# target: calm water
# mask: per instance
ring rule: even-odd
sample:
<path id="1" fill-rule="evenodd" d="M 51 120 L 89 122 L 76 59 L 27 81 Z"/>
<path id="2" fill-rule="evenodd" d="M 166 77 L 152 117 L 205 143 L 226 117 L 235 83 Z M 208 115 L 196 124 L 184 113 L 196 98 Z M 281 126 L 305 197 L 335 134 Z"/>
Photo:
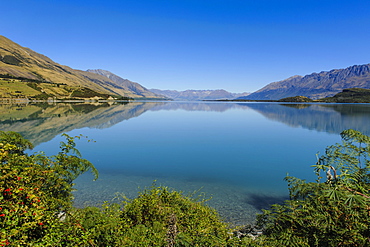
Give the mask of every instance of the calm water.
<path id="1" fill-rule="evenodd" d="M 235 224 L 245 224 L 253 221 L 256 213 L 270 204 L 282 201 L 288 197 L 287 184 L 283 179 L 287 174 L 310 180 L 315 179 L 311 167 L 316 161 L 316 154 L 324 152 L 326 146 L 340 141 L 339 133 L 344 129 L 353 128 L 370 135 L 370 104 L 286 104 L 268 103 L 223 103 L 183 102 L 136 102 L 123 105 L 82 106 L 83 105 L 1 106 L 0 111 L 0 129 L 18 131 L 37 144 L 36 150 L 43 150 L 50 154 L 55 153 L 61 139 L 61 133 L 72 135 L 83 134 L 96 142 L 79 141 L 78 146 L 84 157 L 93 162 L 100 173 L 100 178 L 93 183 L 90 173 L 80 177 L 76 182 L 75 202 L 77 206 L 98 205 L 113 198 L 116 193 L 122 193 L 133 199 L 140 190 L 150 186 L 155 180 L 157 185 L 164 185 L 188 193 L 198 190 L 212 200 L 207 203 L 217 209 L 226 220 Z"/>

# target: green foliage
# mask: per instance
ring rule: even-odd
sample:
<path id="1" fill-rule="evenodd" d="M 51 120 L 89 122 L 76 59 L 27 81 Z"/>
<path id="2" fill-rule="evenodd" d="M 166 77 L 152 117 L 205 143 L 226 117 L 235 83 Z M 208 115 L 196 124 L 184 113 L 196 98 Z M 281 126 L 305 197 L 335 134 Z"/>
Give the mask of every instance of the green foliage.
<path id="1" fill-rule="evenodd" d="M 118 246 L 119 239 L 123 237 L 124 226 L 121 219 L 122 209 L 122 204 L 115 203 L 111 203 L 105 202 L 101 208 L 93 207 L 89 207 L 82 209 L 77 210 L 74 215 L 81 222 L 81 226 L 85 229 L 89 236 L 89 240 L 96 246 Z"/>
<path id="2" fill-rule="evenodd" d="M 42 153 L 33 155 L 29 155 L 24 152 L 25 150 L 33 147 L 31 143 L 21 137 L 18 133 L 12 132 L 0 132 L 0 245 L 25 246 L 66 246 L 55 244 L 65 242 L 68 235 L 63 235 L 63 232 L 75 229 L 74 225 L 60 220 L 58 214 L 66 215 L 70 213 L 72 206 L 72 182 L 78 175 L 91 169 L 97 175 L 95 169 L 92 164 L 81 158 L 75 147 L 74 138 L 66 135 L 67 142 L 61 142 L 61 151 L 56 155 L 49 157 Z M 55 231 L 55 229 L 64 229 L 56 232 L 50 235 L 50 231 Z M 51 242 L 45 242 L 45 239 L 55 239 Z"/>
<path id="3" fill-rule="evenodd" d="M 370 209 L 370 179 L 370 138 L 354 130 L 346 130 L 341 133 L 343 143 L 329 146 L 323 156 L 319 158 L 317 164 L 313 166 L 317 178 L 316 182 L 308 182 L 292 177 L 286 177 L 289 187 L 291 199 L 283 205 L 273 205 L 270 210 L 266 210 L 259 217 L 257 222 L 265 228 L 264 235 L 259 241 L 272 246 L 370 246 L 370 219 L 369 215 Z"/>
<path id="4" fill-rule="evenodd" d="M 225 246 L 229 236 L 227 232 L 227 225 L 223 223 L 215 210 L 205 205 L 204 200 L 198 201 L 185 196 L 180 192 L 174 191 L 164 187 L 158 187 L 152 186 L 150 190 L 146 190 L 140 194 L 137 198 L 127 203 L 124 208 L 122 215 L 122 219 L 127 229 L 124 240 L 121 245 L 129 246 L 139 240 L 144 244 L 141 246 L 165 246 L 170 243 L 176 243 L 176 246 Z"/>
<path id="5" fill-rule="evenodd" d="M 33 144 L 29 141 L 23 138 L 19 133 L 11 131 L 7 132 L 0 131 L 0 143 L 4 144 L 13 145 L 13 147 L 8 152 L 21 154 L 23 155 L 25 150 L 29 149 L 33 149 Z M 5 159 L 6 157 L 7 156 L 2 157 Z M 3 162 L 7 160 L 1 160 Z"/>
<path id="6" fill-rule="evenodd" d="M 138 197 L 132 200 L 125 199 L 120 203 L 106 203 L 100 208 L 89 207 L 84 209 L 80 209 L 75 216 L 79 218 L 82 226 L 88 231 L 93 242 L 97 246 L 229 246 L 232 242 L 227 225 L 221 221 L 219 216 L 216 211 L 203 204 L 204 200 L 197 200 L 184 195 L 180 192 L 174 191 L 162 186 L 158 187 L 153 185 L 151 188 L 140 193 Z"/>

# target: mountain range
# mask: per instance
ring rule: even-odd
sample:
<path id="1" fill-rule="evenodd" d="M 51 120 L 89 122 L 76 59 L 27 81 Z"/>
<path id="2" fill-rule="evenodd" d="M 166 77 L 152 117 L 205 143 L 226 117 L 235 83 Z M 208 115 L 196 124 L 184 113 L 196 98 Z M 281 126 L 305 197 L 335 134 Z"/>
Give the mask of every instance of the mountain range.
<path id="1" fill-rule="evenodd" d="M 251 93 L 232 93 L 222 89 L 214 90 L 187 90 L 183 91 L 171 90 L 149 89 L 152 92 L 161 95 L 163 95 L 174 100 L 178 100 L 182 101 L 183 100 L 187 101 L 206 100 L 220 100 L 224 99 L 226 100 L 249 95 Z"/>
<path id="2" fill-rule="evenodd" d="M 281 81 L 271 83 L 253 93 L 234 94 L 221 89 L 217 90 L 190 90 L 182 91 L 153 89 L 149 90 L 137 83 L 120 77 L 106 70 L 96 69 L 84 71 L 73 69 L 67 66 L 58 64 L 49 58 L 30 49 L 19 45 L 0 35 L 0 99 L 9 98 L 62 99 L 91 98 L 95 97 L 108 99 L 109 98 L 159 99 L 164 100 L 172 99 L 177 100 L 213 100 L 228 99 L 249 100 L 277 100 L 290 97 L 303 96 L 313 99 L 320 99 L 333 96 L 345 89 L 354 88 L 361 88 L 370 89 L 370 64 L 356 65 L 343 69 L 337 69 L 301 76 L 297 75 Z"/>
<path id="3" fill-rule="evenodd" d="M 314 73 L 304 76 L 299 76 L 297 75 L 281 81 L 271 83 L 257 91 L 247 96 L 240 97 L 237 99 L 256 100 L 278 100 L 284 98 L 298 96 L 305 96 L 312 99 L 317 99 L 334 96 L 335 94 L 340 93 L 343 89 L 352 88 L 363 88 L 370 89 L 370 64 L 366 64 L 364 65 L 356 65 L 343 69 L 336 69 L 328 71 L 323 71 L 319 73 Z"/>
<path id="4" fill-rule="evenodd" d="M 3 36 L 0 36 L 0 75 L 11 76 L 15 78 L 23 78 L 45 84 L 49 83 L 53 85 L 75 87 L 88 89 L 89 93 L 92 91 L 98 94 L 103 94 L 110 95 L 114 97 L 121 96 L 121 97 L 140 98 L 165 99 L 165 97 L 154 94 L 139 84 L 121 78 L 109 72 L 105 71 L 94 70 L 86 71 L 76 70 L 64 65 L 60 65 L 49 58 L 30 49 L 17 44 Z M 72 94 L 67 90 L 59 90 L 58 92 L 49 89 L 50 96 L 61 96 L 67 97 Z M 59 95 L 64 93 L 66 95 Z M 26 83 L 22 86 L 25 87 Z"/>

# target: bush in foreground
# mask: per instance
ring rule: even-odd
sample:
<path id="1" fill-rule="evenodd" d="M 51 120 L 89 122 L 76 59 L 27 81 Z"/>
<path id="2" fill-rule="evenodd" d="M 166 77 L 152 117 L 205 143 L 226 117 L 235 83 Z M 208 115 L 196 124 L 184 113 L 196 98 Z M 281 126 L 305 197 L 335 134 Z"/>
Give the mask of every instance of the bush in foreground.
<path id="1" fill-rule="evenodd" d="M 340 133 L 344 142 L 327 147 L 325 155 L 319 158 L 314 170 L 317 176 L 316 182 L 308 182 L 292 177 L 285 177 L 289 185 L 291 199 L 283 205 L 273 205 L 270 210 L 265 210 L 263 214 L 259 216 L 259 224 L 265 227 L 264 235 L 260 240 L 264 245 L 271 246 L 370 246 L 370 144 L 370 137 L 353 130 L 347 130 Z"/>
<path id="2" fill-rule="evenodd" d="M 85 229 L 97 233 L 92 237 L 97 246 L 227 246 L 230 241 L 230 236 L 227 224 L 223 223 L 215 210 L 205 205 L 203 200 L 198 201 L 166 187 L 158 186 L 160 187 L 154 186 L 140 193 L 138 197 L 132 200 L 125 200 L 120 203 L 107 203 L 100 209 L 91 207 L 80 210 L 79 215 Z"/>
<path id="3" fill-rule="evenodd" d="M 76 225 L 64 222 L 60 218 L 70 215 L 72 208 L 72 181 L 81 174 L 89 170 L 93 171 L 97 178 L 97 172 L 94 167 L 89 161 L 82 159 L 78 151 L 75 147 L 74 138 L 64 135 L 68 141 L 61 143 L 60 151 L 57 155 L 51 156 L 47 156 L 42 153 L 31 155 L 25 153 L 25 149 L 32 149 L 33 145 L 19 134 L 14 132 L 0 132 L 0 246 L 10 245 L 15 246 L 65 246 L 70 241 L 65 233 L 74 229 Z M 75 239 L 82 243 L 82 239 Z"/>
<path id="4" fill-rule="evenodd" d="M 75 146 L 74 138 L 65 135 L 67 141 L 61 143 L 60 152 L 53 156 L 47 156 L 43 153 L 27 155 L 24 151 L 33 145 L 15 132 L 0 132 L 0 246 L 167 246 L 370 246 L 370 137 L 353 130 L 346 130 L 341 133 L 343 142 L 328 147 L 325 153 L 313 167 L 318 179 L 314 183 L 292 177 L 287 177 L 291 198 L 282 205 L 274 205 L 259 216 L 257 222 L 264 230 L 263 235 L 254 240 L 247 237 L 240 239 L 231 235 L 227 224 L 223 223 L 216 211 L 204 204 L 204 200 L 197 200 L 165 187 L 152 187 L 140 193 L 138 197 L 132 200 L 123 200 L 118 203 L 105 203 L 101 208 L 91 207 L 77 209 L 72 207 L 72 181 L 84 172 L 91 170 L 97 175 L 96 170 L 90 162 L 82 158 Z"/>

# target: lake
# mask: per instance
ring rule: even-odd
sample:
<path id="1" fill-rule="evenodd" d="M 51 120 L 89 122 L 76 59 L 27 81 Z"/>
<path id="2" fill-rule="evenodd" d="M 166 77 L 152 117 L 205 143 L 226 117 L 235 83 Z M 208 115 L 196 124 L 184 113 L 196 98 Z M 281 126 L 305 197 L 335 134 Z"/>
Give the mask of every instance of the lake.
<path id="1" fill-rule="evenodd" d="M 324 153 L 326 146 L 340 142 L 340 132 L 346 129 L 352 128 L 370 135 L 370 104 L 302 104 L 210 102 L 132 102 L 123 104 L 80 104 L 0 105 L 0 130 L 19 132 L 36 144 L 35 151 L 44 150 L 48 155 L 57 152 L 62 133 L 86 136 L 95 142 L 78 141 L 78 147 L 84 158 L 90 160 L 100 172 L 98 181 L 92 181 L 92 174 L 85 174 L 76 180 L 75 205 L 79 207 L 90 205 L 99 205 L 105 201 L 110 201 L 120 193 L 132 199 L 137 196 L 137 192 L 149 187 L 153 184 L 166 186 L 182 191 L 186 194 L 196 191 L 210 199 L 207 203 L 216 209 L 226 221 L 239 225 L 253 222 L 256 214 L 273 203 L 281 202 L 288 198 L 287 184 L 283 179 L 287 174 L 309 180 L 315 179 L 311 165 L 315 164 L 318 155 Z"/>

